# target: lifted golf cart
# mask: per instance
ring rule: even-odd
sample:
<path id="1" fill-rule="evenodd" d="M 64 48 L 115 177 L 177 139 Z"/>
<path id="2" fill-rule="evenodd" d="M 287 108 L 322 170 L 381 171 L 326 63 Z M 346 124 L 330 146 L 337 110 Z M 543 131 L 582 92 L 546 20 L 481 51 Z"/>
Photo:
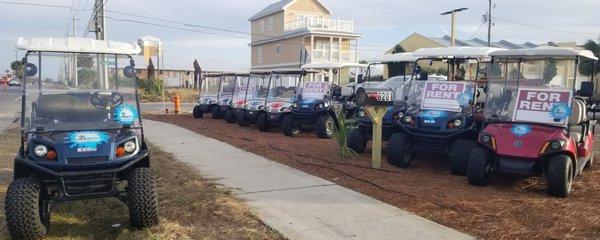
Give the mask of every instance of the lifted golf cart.
<path id="1" fill-rule="evenodd" d="M 413 77 L 419 76 L 418 80 L 411 82 L 405 109 L 401 114 L 402 118 L 400 126 L 402 131 L 392 134 L 389 139 L 388 150 L 388 161 L 391 165 L 406 168 L 410 165 L 417 152 L 434 152 L 443 153 L 449 157 L 450 170 L 454 174 L 465 174 L 469 155 L 476 143 L 477 134 L 479 130 L 476 116 L 479 112 L 479 99 L 478 80 L 480 76 L 480 62 L 489 60 L 488 54 L 500 49 L 492 48 L 464 47 L 451 47 L 449 48 L 435 48 L 421 49 L 415 52 L 415 56 L 420 58 L 416 63 Z M 436 69 L 440 71 L 444 70 L 448 72 L 448 81 L 442 81 L 428 79 L 428 75 Z"/>
<path id="2" fill-rule="evenodd" d="M 26 51 L 23 61 L 26 66 L 24 83 L 35 79 L 33 85 L 35 90 L 28 94 L 27 84 L 23 84 L 21 119 L 22 139 L 21 146 L 14 163 L 14 178 L 6 193 L 5 204 L 7 228 L 14 239 L 39 239 L 47 233 L 50 223 L 51 209 L 61 203 L 84 199 L 112 197 L 119 199 L 128 206 L 131 228 L 146 228 L 158 224 L 156 180 L 150 168 L 150 154 L 144 138 L 137 89 L 137 77 L 131 55 L 140 53 L 140 48 L 134 44 L 101 41 L 84 38 L 20 38 L 15 45 L 18 49 Z M 70 74 L 61 74 L 57 71 L 44 71 L 43 66 L 59 66 L 68 58 L 81 62 Z"/>
<path id="3" fill-rule="evenodd" d="M 492 53 L 493 59 L 490 76 L 486 87 L 487 97 L 484 114 L 485 127 L 479 135 L 476 149 L 471 153 L 468 165 L 467 177 L 470 184 L 479 186 L 488 185 L 491 174 L 500 173 L 527 177 L 533 175 L 546 176 L 549 194 L 558 197 L 568 197 L 571 191 L 573 179 L 593 163 L 593 147 L 596 120 L 588 120 L 586 99 L 594 94 L 594 83 L 585 81 L 577 92 L 576 87 L 579 63 L 583 61 L 597 61 L 598 59 L 589 51 L 555 47 L 538 47 L 540 48 L 499 51 Z"/>
<path id="4" fill-rule="evenodd" d="M 409 85 L 411 76 L 404 75 L 391 77 L 382 82 L 365 82 L 377 84 L 364 84 L 372 86 L 368 87 L 360 87 L 356 90 L 359 94 L 367 89 L 381 88 L 382 89 L 388 89 L 395 93 L 395 97 L 394 106 L 389 107 L 383 119 L 383 141 L 387 141 L 390 135 L 400 130 L 399 124 L 399 120 L 403 118 L 402 111 L 404 106 L 405 86 Z M 360 108 L 357 114 L 356 123 L 356 127 L 350 130 L 346 141 L 349 148 L 358 153 L 364 153 L 367 144 L 372 138 L 373 124 L 369 116 Z M 378 56 L 372 59 L 367 70 L 367 79 L 379 78 L 383 79 L 383 70 L 379 73 L 375 73 L 374 69 L 378 67 L 382 67 L 387 64 L 401 64 L 406 69 L 413 69 L 408 66 L 418 59 L 411 53 L 397 53 L 395 54 L 389 54 Z"/>
<path id="5" fill-rule="evenodd" d="M 248 77 L 238 77 L 239 81 L 236 81 L 236 88 L 235 93 L 231 102 L 230 106 L 225 115 L 225 120 L 229 123 L 234 123 L 238 122 L 238 116 L 243 112 L 244 118 L 245 118 L 245 107 L 247 104 L 249 99 L 254 99 L 258 94 L 259 88 L 256 88 L 264 81 L 268 81 L 270 75 L 270 71 L 252 71 Z M 240 120 L 243 121 L 247 121 L 244 119 Z"/>
<path id="6" fill-rule="evenodd" d="M 212 118 L 219 118 L 219 111 L 215 108 L 218 106 L 221 89 L 221 84 L 224 78 L 223 73 L 206 73 L 203 77 L 201 84 L 198 102 L 200 105 L 195 106 L 193 110 L 193 114 L 194 118 L 198 119 L 203 118 L 205 113 L 212 113 L 213 109 L 215 109 L 216 113 Z"/>

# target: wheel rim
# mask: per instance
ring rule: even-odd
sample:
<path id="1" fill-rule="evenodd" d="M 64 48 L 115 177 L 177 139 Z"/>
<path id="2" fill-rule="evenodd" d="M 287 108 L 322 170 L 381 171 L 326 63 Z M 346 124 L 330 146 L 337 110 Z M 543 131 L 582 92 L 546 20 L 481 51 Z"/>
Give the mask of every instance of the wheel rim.
<path id="1" fill-rule="evenodd" d="M 570 190 L 572 186 L 573 175 L 572 170 L 572 166 L 573 165 L 569 164 L 568 165 L 567 171 L 568 170 L 566 177 L 567 176 L 566 182 L 567 184 L 567 191 L 571 191 Z"/>
<path id="2" fill-rule="evenodd" d="M 326 130 L 328 134 L 334 133 L 333 132 L 334 124 L 332 120 L 330 118 L 326 123 Z"/>

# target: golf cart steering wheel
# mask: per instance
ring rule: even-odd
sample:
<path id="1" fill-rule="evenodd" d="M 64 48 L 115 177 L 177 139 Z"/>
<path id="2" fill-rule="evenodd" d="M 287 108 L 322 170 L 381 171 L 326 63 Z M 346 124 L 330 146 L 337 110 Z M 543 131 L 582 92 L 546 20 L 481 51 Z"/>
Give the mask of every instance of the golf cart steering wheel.
<path id="1" fill-rule="evenodd" d="M 113 108 L 122 104 L 124 99 L 122 95 L 119 93 L 114 92 L 108 93 L 103 93 L 97 92 L 91 95 L 91 102 L 93 106 L 99 109 L 105 109 L 109 110 Z"/>

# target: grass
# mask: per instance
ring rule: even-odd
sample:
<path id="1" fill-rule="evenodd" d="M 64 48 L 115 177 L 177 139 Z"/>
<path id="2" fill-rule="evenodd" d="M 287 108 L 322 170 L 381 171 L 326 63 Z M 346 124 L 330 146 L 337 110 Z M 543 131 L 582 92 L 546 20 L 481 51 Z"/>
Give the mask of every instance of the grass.
<path id="1" fill-rule="evenodd" d="M 246 206 L 231 196 L 229 190 L 203 178 L 185 164 L 177 162 L 171 154 L 159 150 L 151 144 L 152 154 L 152 166 L 159 179 L 160 225 L 154 228 L 138 231 L 129 230 L 127 208 L 124 204 L 114 199 L 87 200 L 62 204 L 52 211 L 52 223 L 47 239 L 122 239 L 126 240 L 151 239 L 284 239 L 281 235 L 267 227 L 254 216 Z M 0 236 L 0 240 L 9 238 L 6 227 L 4 209 L 4 200 L 6 189 L 12 178 L 12 163 L 18 147 L 19 135 L 17 129 L 12 129 L 0 134 L 0 172 Z"/>
<path id="2" fill-rule="evenodd" d="M 198 94 L 198 90 L 191 88 L 174 88 L 170 89 L 167 89 L 165 93 L 165 101 L 168 102 L 172 101 L 173 97 L 177 94 L 179 94 L 181 102 L 197 102 L 199 93 Z M 162 97 L 162 92 L 156 93 L 151 93 L 141 90 L 140 93 L 142 102 L 162 102 L 163 98 Z"/>

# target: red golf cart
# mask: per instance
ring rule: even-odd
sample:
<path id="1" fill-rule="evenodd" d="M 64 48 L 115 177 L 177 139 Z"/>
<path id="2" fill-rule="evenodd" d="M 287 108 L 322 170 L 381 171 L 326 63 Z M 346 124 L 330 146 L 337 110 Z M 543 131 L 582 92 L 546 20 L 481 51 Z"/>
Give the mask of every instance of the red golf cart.
<path id="1" fill-rule="evenodd" d="M 567 197 L 570 193 L 573 179 L 582 172 L 585 167 L 592 165 L 595 122 L 587 118 L 586 103 L 593 94 L 595 85 L 591 82 L 583 82 L 577 90 L 578 65 L 584 61 L 594 62 L 598 59 L 589 51 L 577 50 L 572 48 L 544 47 L 539 48 L 498 51 L 491 54 L 493 59 L 488 68 L 488 82 L 485 87 L 487 98 L 484 111 L 485 125 L 478 138 L 478 145 L 470 156 L 467 172 L 468 181 L 471 185 L 482 186 L 487 185 L 492 174 L 498 173 L 528 177 L 533 175 L 546 176 L 549 193 L 557 197 Z"/>

